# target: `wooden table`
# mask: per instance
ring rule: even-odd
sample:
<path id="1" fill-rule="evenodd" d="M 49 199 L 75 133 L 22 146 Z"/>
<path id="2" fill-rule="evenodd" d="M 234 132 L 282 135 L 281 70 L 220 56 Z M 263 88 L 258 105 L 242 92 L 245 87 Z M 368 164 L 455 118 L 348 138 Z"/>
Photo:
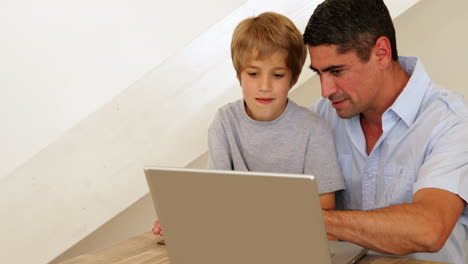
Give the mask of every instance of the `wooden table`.
<path id="1" fill-rule="evenodd" d="M 60 263 L 63 264 L 105 264 L 114 263 L 121 264 L 125 263 L 138 264 L 170 264 L 170 262 L 167 251 L 164 245 L 159 245 L 157 242 L 163 239 L 148 232 L 143 234 L 136 236 L 107 248 L 102 249 L 89 253 L 81 255 Z M 399 258 L 387 257 L 372 255 L 367 255 L 357 264 L 435 264 L 440 262 L 423 261 L 419 260 Z"/>

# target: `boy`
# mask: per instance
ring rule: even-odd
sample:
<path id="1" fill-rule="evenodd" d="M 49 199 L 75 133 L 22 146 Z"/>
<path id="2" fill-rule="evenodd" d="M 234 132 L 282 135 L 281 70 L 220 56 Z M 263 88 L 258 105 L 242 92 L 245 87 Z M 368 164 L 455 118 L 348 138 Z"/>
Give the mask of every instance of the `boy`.
<path id="1" fill-rule="evenodd" d="M 219 109 L 208 131 L 209 161 L 208 167 L 212 169 L 307 174 L 313 174 L 317 180 L 320 196 L 322 209 L 335 209 L 335 196 L 334 192 L 344 188 L 344 182 L 338 165 L 331 131 L 325 121 L 316 114 L 288 99 L 288 92 L 297 81 L 305 61 L 307 52 L 300 32 L 288 18 L 277 13 L 267 12 L 256 17 L 245 19 L 236 27 L 231 44 L 231 56 L 243 93 L 243 99 L 227 104 Z M 152 231 L 157 234 L 162 233 L 157 220 Z"/>

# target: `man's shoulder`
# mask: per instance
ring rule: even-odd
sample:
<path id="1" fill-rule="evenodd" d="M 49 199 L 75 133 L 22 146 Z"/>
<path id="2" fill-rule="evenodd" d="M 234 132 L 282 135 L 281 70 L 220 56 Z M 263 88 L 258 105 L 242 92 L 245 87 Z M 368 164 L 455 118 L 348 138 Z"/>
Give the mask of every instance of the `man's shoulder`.
<path id="1" fill-rule="evenodd" d="M 334 127 L 338 121 L 343 120 L 337 115 L 336 111 L 332 106 L 329 100 L 325 98 L 322 98 L 318 100 L 310 107 L 311 111 L 313 111 L 319 115 L 325 120 L 327 121 L 330 126 Z"/>
<path id="2" fill-rule="evenodd" d="M 423 111 L 432 115 L 435 113 L 441 113 L 441 118 L 446 119 L 452 118 L 461 119 L 468 119 L 468 104 L 463 95 L 451 90 L 449 90 L 436 83 L 433 82 L 428 92 L 423 101 L 421 106 Z"/>

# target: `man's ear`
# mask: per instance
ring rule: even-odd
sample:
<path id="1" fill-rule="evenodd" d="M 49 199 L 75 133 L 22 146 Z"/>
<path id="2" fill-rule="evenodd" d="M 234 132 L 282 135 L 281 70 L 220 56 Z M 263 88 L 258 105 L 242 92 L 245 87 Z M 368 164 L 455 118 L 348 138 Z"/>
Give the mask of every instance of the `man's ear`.
<path id="1" fill-rule="evenodd" d="M 372 52 L 374 53 L 378 63 L 385 67 L 391 62 L 392 58 L 392 50 L 390 42 L 388 38 L 384 36 L 383 36 L 379 38 L 378 38 L 376 42 Z"/>

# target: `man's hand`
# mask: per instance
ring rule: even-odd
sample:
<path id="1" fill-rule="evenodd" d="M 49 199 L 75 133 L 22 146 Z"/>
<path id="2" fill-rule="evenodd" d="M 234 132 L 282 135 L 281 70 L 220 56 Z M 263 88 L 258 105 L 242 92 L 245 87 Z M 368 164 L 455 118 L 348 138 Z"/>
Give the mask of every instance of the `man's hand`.
<path id="1" fill-rule="evenodd" d="M 159 220 L 156 220 L 154 223 L 152 230 L 153 233 L 157 235 L 161 235 L 161 236 L 163 235 L 163 231 L 161 229 L 160 225 Z"/>

